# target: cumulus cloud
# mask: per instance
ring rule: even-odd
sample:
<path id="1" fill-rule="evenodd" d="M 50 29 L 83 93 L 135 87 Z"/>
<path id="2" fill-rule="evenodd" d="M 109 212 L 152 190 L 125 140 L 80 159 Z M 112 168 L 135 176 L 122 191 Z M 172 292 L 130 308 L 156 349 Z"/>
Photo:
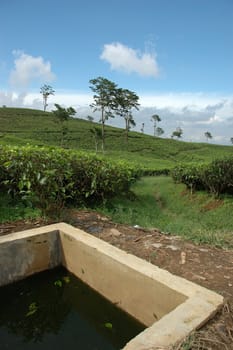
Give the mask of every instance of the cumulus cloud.
<path id="1" fill-rule="evenodd" d="M 14 64 L 14 68 L 10 74 L 10 84 L 15 88 L 25 89 L 35 80 L 46 82 L 52 82 L 55 78 L 55 74 L 51 70 L 51 65 L 49 61 L 44 61 L 43 57 L 39 56 L 38 57 L 34 57 L 23 52 L 18 50 L 13 52 L 15 57 Z"/>
<path id="2" fill-rule="evenodd" d="M 23 107 L 25 102 L 26 93 L 23 93 L 17 94 L 13 92 L 8 92 L 0 91 L 0 104 L 1 106 L 14 107 Z"/>
<path id="3" fill-rule="evenodd" d="M 105 43 L 103 51 L 100 57 L 103 60 L 107 61 L 110 65 L 111 69 L 114 70 L 129 73 L 136 73 L 141 76 L 148 77 L 158 77 L 159 73 L 158 63 L 157 62 L 155 53 L 150 53 L 146 52 L 142 53 L 138 51 L 124 45 L 118 42 L 114 43 L 106 44 Z"/>

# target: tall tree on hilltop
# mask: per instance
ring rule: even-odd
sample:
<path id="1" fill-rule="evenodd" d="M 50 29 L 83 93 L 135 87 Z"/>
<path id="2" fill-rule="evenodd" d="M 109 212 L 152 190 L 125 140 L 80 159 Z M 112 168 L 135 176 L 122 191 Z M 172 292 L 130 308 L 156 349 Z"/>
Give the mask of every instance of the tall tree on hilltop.
<path id="1" fill-rule="evenodd" d="M 183 131 L 180 127 L 177 127 L 175 131 L 174 130 L 171 136 L 172 138 L 177 137 L 177 139 L 180 139 L 182 137 Z"/>
<path id="2" fill-rule="evenodd" d="M 145 124 L 143 121 L 140 131 L 144 134 L 144 130 Z"/>
<path id="3" fill-rule="evenodd" d="M 139 102 L 138 104 L 139 97 L 133 92 L 127 89 L 118 88 L 116 92 L 116 109 L 115 111 L 117 115 L 124 118 L 125 122 L 125 134 L 127 144 L 128 142 L 128 134 L 131 126 L 135 126 L 136 124 L 133 118 L 132 111 L 134 109 L 138 110 L 139 108 Z"/>
<path id="4" fill-rule="evenodd" d="M 156 136 L 156 132 L 157 122 L 160 122 L 161 121 L 161 117 L 160 119 L 159 115 L 156 114 L 152 115 L 151 120 L 152 122 L 153 120 L 154 126 L 153 124 L 154 130 L 154 136 Z"/>
<path id="5" fill-rule="evenodd" d="M 60 126 L 61 136 L 61 146 L 63 146 L 65 137 L 68 132 L 68 128 L 66 124 L 70 117 L 72 117 L 76 114 L 76 110 L 72 107 L 70 107 L 66 109 L 62 107 L 58 104 L 55 104 L 56 110 L 53 110 L 52 112 Z"/>
<path id="6" fill-rule="evenodd" d="M 207 132 L 204 133 L 205 136 L 208 143 L 208 140 L 212 139 L 213 137 L 211 133 L 207 131 Z"/>
<path id="7" fill-rule="evenodd" d="M 163 128 L 159 127 L 158 126 L 155 130 L 156 135 L 159 137 L 163 134 L 164 134 L 164 132 Z"/>
<path id="8" fill-rule="evenodd" d="M 94 101 L 90 106 L 94 112 L 99 110 L 101 114 L 100 121 L 101 125 L 102 141 L 102 153 L 105 149 L 105 124 L 106 120 L 110 117 L 114 117 L 113 111 L 116 109 L 116 97 L 117 85 L 113 82 L 107 79 L 102 77 L 98 77 L 98 78 L 90 80 L 90 84 L 91 84 L 90 88 L 94 93 L 93 97 Z"/>
<path id="9" fill-rule="evenodd" d="M 55 91 L 53 89 L 50 85 L 44 84 L 40 89 L 40 93 L 41 93 L 43 97 L 43 102 L 44 110 L 45 112 L 48 105 L 47 102 L 48 98 L 50 95 L 54 95 Z"/>

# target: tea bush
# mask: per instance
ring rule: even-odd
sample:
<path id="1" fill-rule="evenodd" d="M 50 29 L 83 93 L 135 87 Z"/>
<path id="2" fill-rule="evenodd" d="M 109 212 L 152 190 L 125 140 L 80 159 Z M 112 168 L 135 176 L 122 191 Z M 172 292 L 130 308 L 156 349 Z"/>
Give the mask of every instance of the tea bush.
<path id="1" fill-rule="evenodd" d="M 119 193 L 129 191 L 130 186 L 140 175 L 140 171 L 134 167 L 125 162 L 110 162 L 91 154 L 55 148 L 42 148 L 29 146 L 25 147 L 13 147 L 2 146 L 0 149 L 0 183 L 3 190 L 7 191 L 14 197 L 19 196 L 27 201 L 40 208 L 45 212 L 52 209 L 59 210 L 65 205 L 71 202 L 79 205 L 89 203 L 95 201 L 102 201 Z"/>
<path id="2" fill-rule="evenodd" d="M 229 157 L 231 158 L 220 159 L 212 161 L 210 164 L 206 165 L 202 164 L 197 166 L 189 165 L 180 165 L 174 168 L 171 173 L 174 180 L 176 182 L 184 183 L 189 189 L 194 190 L 206 190 L 215 196 L 219 196 L 221 194 L 228 194 L 233 195 L 233 157 Z"/>
<path id="3" fill-rule="evenodd" d="M 202 174 L 202 181 L 206 189 L 211 193 L 216 196 L 217 196 L 223 193 L 231 194 L 232 196 L 233 192 L 233 157 L 231 158 L 221 159 L 213 161 L 205 170 Z"/>
<path id="4" fill-rule="evenodd" d="M 183 183 L 192 191 L 204 189 L 204 185 L 202 179 L 202 173 L 204 170 L 205 166 L 204 164 L 198 165 L 183 165 L 185 164 L 175 167 L 171 172 L 171 176 L 172 174 L 173 180 L 177 183 Z"/>

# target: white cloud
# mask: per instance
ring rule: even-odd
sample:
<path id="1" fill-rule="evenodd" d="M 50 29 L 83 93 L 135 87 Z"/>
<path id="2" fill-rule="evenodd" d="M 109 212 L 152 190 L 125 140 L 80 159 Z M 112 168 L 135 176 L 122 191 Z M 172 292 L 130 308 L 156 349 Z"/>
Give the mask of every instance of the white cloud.
<path id="1" fill-rule="evenodd" d="M 140 94 L 140 104 L 144 107 L 148 107 L 155 106 L 159 108 L 170 108 L 177 111 L 186 108 L 186 109 L 199 110 L 209 107 L 210 108 L 218 104 L 223 104 L 226 99 L 227 101 L 229 97 L 212 94 L 210 94 L 199 92 L 192 93 L 190 92 L 181 92 L 177 93 L 171 92 L 165 92 L 167 93 L 147 94 Z M 230 98 L 233 98 L 231 95 Z"/>
<path id="2" fill-rule="evenodd" d="M 15 88 L 25 89 L 35 80 L 45 82 L 50 82 L 55 79 L 55 75 L 51 70 L 51 65 L 49 61 L 45 62 L 42 56 L 37 56 L 39 57 L 34 57 L 25 53 L 21 51 L 13 51 L 15 58 L 14 63 L 15 67 L 10 74 L 10 84 Z"/>
<path id="3" fill-rule="evenodd" d="M 24 105 L 26 94 L 27 93 L 23 93 L 17 94 L 13 92 L 8 92 L 0 91 L 0 106 L 2 106 L 4 105 L 8 107 L 23 107 Z"/>
<path id="4" fill-rule="evenodd" d="M 124 45 L 118 42 L 117 43 L 105 44 L 103 51 L 100 57 L 103 60 L 107 61 L 110 65 L 112 70 L 120 71 L 128 73 L 136 73 L 141 76 L 148 77 L 158 77 L 159 73 L 159 70 L 157 62 L 155 53 L 150 53 L 146 52 L 142 53 L 138 51 Z"/>

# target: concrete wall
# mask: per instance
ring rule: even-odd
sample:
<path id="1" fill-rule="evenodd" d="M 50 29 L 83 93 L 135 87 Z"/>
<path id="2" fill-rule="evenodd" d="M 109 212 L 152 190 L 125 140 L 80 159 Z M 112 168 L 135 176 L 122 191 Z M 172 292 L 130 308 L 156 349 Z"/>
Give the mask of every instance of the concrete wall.
<path id="1" fill-rule="evenodd" d="M 32 230 L 25 231 L 22 233 L 18 233 L 1 237 L 0 238 L 0 286 L 5 285 L 41 271 L 52 268 L 59 265 L 61 261 L 61 253 L 58 230 L 52 231 L 50 227 L 47 233 L 45 228 L 36 231 Z"/>
<path id="2" fill-rule="evenodd" d="M 62 264 L 69 270 L 111 301 L 149 327 L 132 340 L 125 346 L 123 350 L 145 350 L 164 349 L 170 347 L 179 342 L 191 332 L 205 323 L 209 318 L 213 316 L 223 303 L 223 297 L 198 285 L 176 276 L 145 261 L 123 251 L 78 229 L 63 223 L 37 228 L 0 237 L 0 286 L 25 277 L 37 272 Z"/>
<path id="3" fill-rule="evenodd" d="M 76 230 L 72 233 L 70 230 L 69 235 L 61 231 L 60 235 L 62 250 L 62 263 L 66 268 L 109 300 L 121 308 L 147 326 L 151 325 L 156 321 L 185 301 L 187 297 L 166 285 L 156 280 L 151 274 L 151 265 L 146 263 L 142 260 L 135 257 L 96 238 L 79 231 L 78 236 Z"/>

